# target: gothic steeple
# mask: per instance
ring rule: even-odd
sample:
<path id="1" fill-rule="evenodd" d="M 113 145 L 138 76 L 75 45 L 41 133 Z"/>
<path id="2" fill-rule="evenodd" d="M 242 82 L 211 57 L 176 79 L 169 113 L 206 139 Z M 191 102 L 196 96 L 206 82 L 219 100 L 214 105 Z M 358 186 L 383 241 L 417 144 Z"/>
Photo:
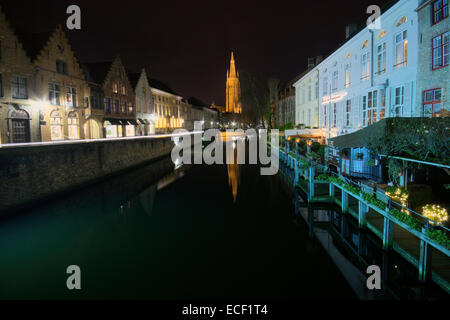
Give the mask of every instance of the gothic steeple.
<path id="1" fill-rule="evenodd" d="M 231 55 L 230 68 L 227 72 L 226 96 L 226 111 L 230 113 L 235 113 L 239 114 L 243 112 L 242 111 L 240 100 L 240 91 L 241 93 L 240 87 L 239 74 L 236 70 L 235 62 L 234 58 L 234 54 L 232 51 Z"/>

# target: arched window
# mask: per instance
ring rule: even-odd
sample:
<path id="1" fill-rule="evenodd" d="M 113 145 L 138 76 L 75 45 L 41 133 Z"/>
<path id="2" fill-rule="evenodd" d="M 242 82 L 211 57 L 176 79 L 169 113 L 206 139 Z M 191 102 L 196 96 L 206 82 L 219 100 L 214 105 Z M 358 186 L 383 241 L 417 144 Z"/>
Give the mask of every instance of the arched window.
<path id="1" fill-rule="evenodd" d="M 72 111 L 68 115 L 68 127 L 69 139 L 79 139 L 79 120 L 76 113 Z"/>
<path id="2" fill-rule="evenodd" d="M 407 17 L 404 16 L 400 18 L 397 23 L 397 27 L 398 27 L 404 23 L 407 22 Z"/>
<path id="3" fill-rule="evenodd" d="M 62 119 L 60 113 L 57 111 L 53 111 L 50 116 L 51 139 L 52 140 L 63 140 Z"/>

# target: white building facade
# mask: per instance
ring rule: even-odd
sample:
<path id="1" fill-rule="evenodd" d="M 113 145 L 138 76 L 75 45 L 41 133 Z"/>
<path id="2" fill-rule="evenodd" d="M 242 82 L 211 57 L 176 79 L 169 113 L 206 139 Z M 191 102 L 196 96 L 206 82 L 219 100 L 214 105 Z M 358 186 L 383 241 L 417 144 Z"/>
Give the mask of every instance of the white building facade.
<path id="1" fill-rule="evenodd" d="M 422 116 L 417 112 L 416 103 L 416 94 L 418 62 L 418 46 L 419 40 L 417 7 L 420 0 L 400 0 L 389 9 L 381 15 L 379 27 L 370 29 L 367 27 L 360 31 L 304 76 L 296 82 L 296 107 L 297 121 L 306 125 L 311 128 L 318 127 L 327 139 L 340 135 L 351 133 L 374 123 L 386 117 L 411 117 Z M 318 88 L 319 94 L 318 101 L 314 101 L 316 79 L 319 84 Z M 318 103 L 318 116 L 315 110 L 315 103 Z M 310 87 L 312 99 L 309 101 Z"/>

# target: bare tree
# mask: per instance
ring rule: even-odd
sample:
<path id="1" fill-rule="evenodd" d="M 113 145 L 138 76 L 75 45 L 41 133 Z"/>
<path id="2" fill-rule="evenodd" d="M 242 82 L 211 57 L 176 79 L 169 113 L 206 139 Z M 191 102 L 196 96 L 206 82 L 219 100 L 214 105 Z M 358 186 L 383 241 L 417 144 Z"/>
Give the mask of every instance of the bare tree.
<path id="1" fill-rule="evenodd" d="M 241 96 L 241 103 L 243 107 L 243 116 L 246 121 L 262 126 L 265 128 L 271 128 L 273 115 L 274 104 L 277 98 L 279 87 L 279 80 L 271 78 L 267 80 L 252 74 L 246 71 L 241 71 L 241 84 L 243 89 Z"/>

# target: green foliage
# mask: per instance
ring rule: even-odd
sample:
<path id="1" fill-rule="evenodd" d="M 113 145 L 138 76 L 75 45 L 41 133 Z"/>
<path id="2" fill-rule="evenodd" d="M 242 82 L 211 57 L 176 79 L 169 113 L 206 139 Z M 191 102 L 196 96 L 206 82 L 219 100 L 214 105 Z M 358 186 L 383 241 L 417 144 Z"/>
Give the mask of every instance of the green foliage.
<path id="1" fill-rule="evenodd" d="M 444 232 L 440 230 L 428 229 L 426 232 L 426 236 L 428 237 L 437 243 L 441 245 L 447 249 L 450 249 L 450 240 L 445 232 Z"/>
<path id="2" fill-rule="evenodd" d="M 422 223 L 418 220 L 412 216 L 402 211 L 395 209 L 390 209 L 389 212 L 391 215 L 401 222 L 406 224 L 413 229 L 417 231 L 421 231 L 422 227 Z"/>
<path id="3" fill-rule="evenodd" d="M 387 163 L 389 179 L 396 186 L 398 186 L 400 182 L 400 175 L 402 168 L 402 162 L 399 160 L 391 158 L 389 158 Z"/>
<path id="4" fill-rule="evenodd" d="M 318 176 L 317 175 L 316 180 L 321 181 L 329 181 L 330 176 L 326 174 L 322 174 Z"/>
<path id="5" fill-rule="evenodd" d="M 344 188 L 348 191 L 359 196 L 361 192 L 361 188 L 356 186 L 351 185 L 346 183 L 345 185 L 344 183 Z"/>
<path id="6" fill-rule="evenodd" d="M 283 126 L 280 126 L 278 127 L 279 131 L 283 131 L 290 130 L 294 129 L 294 125 L 291 123 L 289 123 Z"/>
<path id="7" fill-rule="evenodd" d="M 365 193 L 364 193 L 362 198 L 368 203 L 377 207 L 382 210 L 385 210 L 386 208 L 386 204 L 382 201 L 377 199 L 372 195 Z"/>
<path id="8" fill-rule="evenodd" d="M 337 177 L 331 176 L 330 176 L 328 180 L 330 182 L 334 183 L 338 185 L 342 186 L 346 183 L 341 179 Z"/>
<path id="9" fill-rule="evenodd" d="M 389 156 L 398 156 L 420 160 L 434 162 L 444 164 L 449 164 L 450 160 L 450 139 L 444 138 L 449 136 L 450 124 L 450 118 L 391 118 L 386 120 L 386 129 L 381 136 L 373 136 L 368 139 L 368 148 L 375 154 L 381 154 Z"/>

